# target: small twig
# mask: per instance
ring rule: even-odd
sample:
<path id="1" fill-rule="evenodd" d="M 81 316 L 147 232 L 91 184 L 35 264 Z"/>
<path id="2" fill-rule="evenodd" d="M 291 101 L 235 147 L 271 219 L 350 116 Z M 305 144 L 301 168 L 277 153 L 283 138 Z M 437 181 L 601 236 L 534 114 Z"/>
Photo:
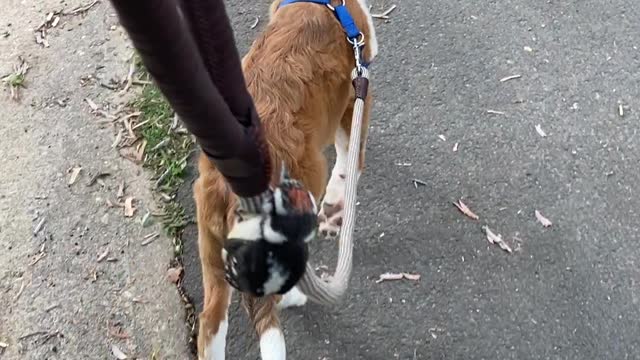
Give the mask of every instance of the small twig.
<path id="1" fill-rule="evenodd" d="M 30 266 L 34 266 L 36 264 L 46 256 L 46 253 L 42 252 L 41 252 L 37 254 L 35 258 L 29 265 Z"/>
<path id="2" fill-rule="evenodd" d="M 167 169 L 156 181 L 155 186 L 158 187 L 163 183 L 166 178 L 170 173 L 170 169 Z"/>
<path id="3" fill-rule="evenodd" d="M 152 152 L 156 151 L 164 147 L 169 144 L 170 140 L 170 138 L 166 138 L 164 139 L 148 151 Z"/>
<path id="4" fill-rule="evenodd" d="M 415 189 L 416 187 L 417 189 L 418 185 L 426 186 L 429 185 L 425 182 L 421 180 L 417 179 L 412 179 L 412 181 L 414 185 Z"/>
<path id="5" fill-rule="evenodd" d="M 107 256 L 109 253 L 109 249 L 107 248 L 103 253 L 98 256 L 97 261 L 99 263 L 103 261 Z"/>
<path id="6" fill-rule="evenodd" d="M 125 187 L 125 183 L 126 182 L 122 181 L 118 188 L 117 193 L 117 195 L 116 195 L 118 199 L 122 198 L 124 195 Z"/>
<path id="7" fill-rule="evenodd" d="M 18 340 L 20 341 L 26 339 L 30 337 L 46 334 L 50 333 L 47 331 L 34 331 L 36 332 L 29 333 L 19 337 Z"/>
<path id="8" fill-rule="evenodd" d="M 44 216 L 36 226 L 34 229 L 33 234 L 36 235 L 41 231 L 46 220 L 46 219 Z"/>
<path id="9" fill-rule="evenodd" d="M 54 304 L 50 306 L 45 309 L 45 312 L 49 312 L 56 308 L 60 307 L 61 306 L 58 302 L 58 304 Z"/>
<path id="10" fill-rule="evenodd" d="M 112 148 L 116 148 L 120 143 L 122 141 L 123 133 L 124 135 L 124 131 L 123 129 L 119 129 L 117 134 L 111 146 Z"/>
<path id="11" fill-rule="evenodd" d="M 109 84 L 104 82 L 100 82 L 99 85 L 110 90 L 117 90 L 118 88 L 118 86 L 113 84 Z"/>
<path id="12" fill-rule="evenodd" d="M 260 19 L 260 17 L 256 17 L 254 22 L 251 26 L 250 28 L 253 29 L 255 29 L 259 23 Z"/>
<path id="13" fill-rule="evenodd" d="M 99 3 L 99 0 L 95 0 L 88 5 L 80 6 L 69 12 L 62 12 L 62 15 L 75 15 L 83 13 L 88 11 L 89 10 L 98 3 Z"/>
<path id="14" fill-rule="evenodd" d="M 145 246 L 153 242 L 158 238 L 159 238 L 159 234 L 157 233 L 151 233 L 153 234 L 148 234 L 141 243 L 141 246 Z"/>
<path id="15" fill-rule="evenodd" d="M 54 331 L 56 332 L 53 332 L 46 334 L 46 336 L 40 341 L 40 345 L 43 345 L 51 339 L 51 338 L 56 337 L 58 336 L 59 332 L 60 331 Z"/>
<path id="16" fill-rule="evenodd" d="M 136 134 L 133 131 L 133 127 L 132 129 L 130 118 L 126 117 L 124 118 L 123 118 L 122 122 L 128 133 L 130 138 L 135 139 L 137 138 Z"/>
<path id="17" fill-rule="evenodd" d="M 144 80 L 135 79 L 133 80 L 132 81 L 132 85 L 150 85 L 154 83 L 152 81 L 148 81 Z"/>
<path id="18" fill-rule="evenodd" d="M 510 246 L 505 242 L 500 234 L 497 235 L 489 229 L 489 227 L 485 225 L 486 226 L 482 226 L 482 230 L 483 230 L 486 236 L 487 241 L 491 244 L 495 244 L 497 245 L 503 250 L 509 253 L 512 253 L 512 250 Z"/>
<path id="19" fill-rule="evenodd" d="M 110 176 L 111 174 L 107 172 L 101 173 L 101 171 L 90 178 L 86 185 L 88 187 L 94 185 L 98 180 L 99 179 L 103 177 Z"/>
<path id="20" fill-rule="evenodd" d="M 174 113 L 173 122 L 172 120 L 171 130 L 175 130 L 177 128 L 179 120 L 179 115 L 176 113 Z"/>
<path id="21" fill-rule="evenodd" d="M 123 93 L 127 92 L 130 88 L 132 84 L 133 80 L 133 76 L 135 72 L 136 68 L 136 63 L 135 58 L 132 58 L 131 62 L 130 63 L 129 69 L 127 77 L 125 81 L 125 85 L 122 91 L 122 93 Z"/>
<path id="22" fill-rule="evenodd" d="M 505 115 L 505 112 L 493 110 L 489 109 L 488 111 L 487 109 L 487 113 L 491 114 L 500 115 Z"/>
<path id="23" fill-rule="evenodd" d="M 83 99 L 86 101 L 92 110 L 93 111 L 97 111 L 98 109 L 98 108 L 97 104 L 90 99 L 88 98 Z"/>
<path id="24" fill-rule="evenodd" d="M 145 153 L 145 149 L 148 143 L 146 139 L 137 147 L 136 152 L 136 159 L 138 162 L 142 162 Z"/>
<path id="25" fill-rule="evenodd" d="M 110 122 L 112 122 L 118 119 L 118 117 L 103 110 L 96 110 L 95 113 L 104 117 L 111 120 Z"/>
<path id="26" fill-rule="evenodd" d="M 370 15 L 374 18 L 384 19 L 388 19 L 390 14 L 397 8 L 397 5 L 392 5 L 391 7 L 384 12 L 380 14 L 372 14 Z"/>
<path id="27" fill-rule="evenodd" d="M 22 294 L 25 288 L 25 281 L 23 280 L 22 279 L 21 286 L 18 292 L 14 298 L 14 302 L 18 301 Z"/>
<path id="28" fill-rule="evenodd" d="M 520 74 L 516 74 L 514 75 L 508 76 L 501 79 L 500 78 L 500 82 L 504 82 L 515 79 L 521 78 L 521 76 Z"/>

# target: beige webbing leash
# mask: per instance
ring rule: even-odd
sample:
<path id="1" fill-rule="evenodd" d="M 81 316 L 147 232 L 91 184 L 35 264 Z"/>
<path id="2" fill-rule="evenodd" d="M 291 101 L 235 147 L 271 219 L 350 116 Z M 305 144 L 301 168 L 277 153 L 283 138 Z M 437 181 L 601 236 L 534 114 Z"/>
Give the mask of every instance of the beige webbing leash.
<path id="1" fill-rule="evenodd" d="M 315 273 L 315 269 L 310 262 L 307 263 L 306 272 L 298 284 L 299 289 L 314 302 L 324 305 L 332 305 L 338 303 L 347 290 L 352 268 L 353 246 L 353 236 L 356 214 L 356 201 L 358 177 L 358 167 L 361 144 L 361 138 L 365 101 L 368 89 L 369 77 L 368 70 L 361 66 L 358 48 L 354 46 L 357 66 L 353 71 L 351 76 L 355 91 L 356 97 L 354 105 L 347 159 L 346 188 L 342 229 L 340 233 L 338 260 L 334 275 L 326 279 L 322 279 Z"/>

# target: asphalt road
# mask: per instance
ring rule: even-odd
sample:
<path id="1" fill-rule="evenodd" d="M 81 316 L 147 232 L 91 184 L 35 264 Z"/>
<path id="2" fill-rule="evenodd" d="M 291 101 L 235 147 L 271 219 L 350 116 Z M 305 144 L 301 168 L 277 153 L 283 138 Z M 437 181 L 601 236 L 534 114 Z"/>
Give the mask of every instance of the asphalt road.
<path id="1" fill-rule="evenodd" d="M 375 103 L 368 145 L 368 168 L 361 179 L 354 270 L 349 297 L 341 309 L 325 309 L 313 305 L 287 312 L 285 323 L 289 359 L 640 359 L 640 251 L 638 247 L 640 202 L 633 188 L 640 183 L 639 163 L 640 65 L 640 32 L 638 7 L 630 0 L 535 1 L 399 0 L 389 22 L 377 21 L 381 52 L 372 69 Z M 266 20 L 254 31 L 249 28 L 256 15 L 265 19 L 268 1 L 239 0 L 229 4 L 243 53 Z M 234 359 L 258 359 L 258 351 L 244 314 L 236 306 L 230 328 L 228 356 Z M 200 274 L 193 227 L 187 232 L 187 291 L 201 302 Z M 337 247 L 325 240 L 314 243 L 314 262 L 333 265 Z M 511 255 L 487 243 L 480 227 L 487 224 L 516 250 Z M 384 272 L 417 272 L 422 280 L 376 284 L 375 279 Z M 465 218 L 451 203 L 460 198 L 481 218 L 478 222 Z M 539 209 L 554 225 L 544 229 L 533 214 Z M 389 1 L 372 1 L 374 12 L 393 4 Z M 518 74 L 522 77 L 501 83 L 502 78 Z M 547 136 L 543 137 L 534 129 L 538 123 Z M 414 186 L 412 179 L 421 179 L 426 185 Z"/>

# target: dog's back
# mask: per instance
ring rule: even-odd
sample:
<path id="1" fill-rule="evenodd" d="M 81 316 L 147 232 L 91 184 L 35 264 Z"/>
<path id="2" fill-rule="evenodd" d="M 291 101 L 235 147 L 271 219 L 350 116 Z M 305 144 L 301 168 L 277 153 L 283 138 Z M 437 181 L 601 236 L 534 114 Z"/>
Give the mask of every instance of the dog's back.
<path id="1" fill-rule="evenodd" d="M 256 40 L 243 60 L 243 67 L 247 84 L 267 133 L 267 138 L 274 138 L 273 144 L 275 153 L 294 154 L 300 152 L 285 143 L 299 144 L 303 141 L 321 147 L 334 143 L 334 137 L 342 116 L 353 97 L 350 74 L 354 66 L 353 47 L 347 42 L 345 33 L 333 13 L 324 6 L 311 3 L 297 3 L 279 7 L 281 1 L 275 1 L 271 7 L 270 22 Z M 346 5 L 365 37 L 364 58 L 368 63 L 377 55 L 377 42 L 366 0 L 348 0 Z"/>

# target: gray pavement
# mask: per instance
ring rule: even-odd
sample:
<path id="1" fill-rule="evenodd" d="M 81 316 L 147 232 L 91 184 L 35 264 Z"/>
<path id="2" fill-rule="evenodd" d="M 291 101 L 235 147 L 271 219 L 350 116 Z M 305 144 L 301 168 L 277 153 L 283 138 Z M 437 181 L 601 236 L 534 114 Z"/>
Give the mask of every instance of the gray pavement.
<path id="1" fill-rule="evenodd" d="M 388 23 L 377 21 L 381 52 L 372 70 L 375 101 L 368 151 L 367 170 L 361 180 L 354 271 L 350 292 L 342 309 L 326 309 L 313 305 L 287 312 L 285 323 L 289 359 L 640 359 L 640 284 L 639 215 L 640 202 L 634 189 L 640 182 L 637 132 L 640 112 L 640 32 L 638 8 L 632 1 L 442 1 L 400 0 Z M 265 21 L 255 31 L 249 28 L 256 15 L 265 19 L 268 1 L 228 3 L 243 53 Z M 257 345 L 244 316 L 236 306 L 228 338 L 230 359 L 258 359 Z M 193 228 L 187 230 L 186 288 L 196 302 L 200 302 L 199 266 Z M 337 255 L 335 244 L 318 240 L 314 245 L 313 261 L 332 266 Z M 420 282 L 375 283 L 379 273 L 407 271 L 422 274 Z M 516 249 L 511 255 L 487 243 L 480 226 L 488 225 Z M 479 222 L 465 218 L 451 203 L 461 197 L 481 218 Z M 534 210 L 539 210 L 554 223 L 545 229 L 536 221 Z M 372 1 L 374 12 L 393 4 L 389 1 Z M 503 82 L 499 79 L 516 74 L 522 78 Z M 534 127 L 539 124 L 548 136 L 541 137 Z M 427 185 L 414 187 L 413 178 L 423 180 Z"/>

